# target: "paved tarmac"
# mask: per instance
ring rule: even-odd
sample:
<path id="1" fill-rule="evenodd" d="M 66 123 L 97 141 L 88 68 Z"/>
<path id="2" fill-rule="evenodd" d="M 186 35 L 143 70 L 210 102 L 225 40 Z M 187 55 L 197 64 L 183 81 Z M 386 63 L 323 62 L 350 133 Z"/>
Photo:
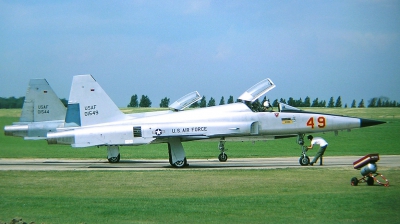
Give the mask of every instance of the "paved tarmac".
<path id="1" fill-rule="evenodd" d="M 118 163 L 109 163 L 105 160 L 47 159 L 0 159 L 0 170 L 48 171 L 87 170 L 158 170 L 177 169 L 171 167 L 167 160 L 122 160 Z M 281 157 L 277 158 L 246 158 L 230 159 L 226 162 L 219 162 L 218 159 L 188 159 L 189 167 L 183 168 L 184 170 L 191 169 L 269 169 L 292 168 L 309 168 L 312 166 L 301 166 L 299 163 L 299 157 Z M 319 165 L 319 160 L 312 168 L 349 168 L 353 169 L 353 162 L 361 158 L 360 156 L 348 156 L 330 157 L 324 157 L 322 166 Z M 379 169 L 386 168 L 400 168 L 400 155 L 382 155 L 377 163 Z"/>

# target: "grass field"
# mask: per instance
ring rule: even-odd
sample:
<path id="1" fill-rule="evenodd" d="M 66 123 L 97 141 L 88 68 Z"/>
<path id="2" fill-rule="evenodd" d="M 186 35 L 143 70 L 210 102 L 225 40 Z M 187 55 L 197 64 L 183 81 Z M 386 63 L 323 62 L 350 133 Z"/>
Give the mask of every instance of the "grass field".
<path id="1" fill-rule="evenodd" d="M 390 187 L 360 185 L 356 187 L 350 186 L 350 178 L 361 174 L 351 167 L 340 169 L 317 169 L 313 167 L 302 169 L 251 170 L 206 170 L 174 169 L 160 171 L 0 171 L 0 220 L 8 222 L 13 218 L 20 217 L 26 222 L 47 223 L 305 223 L 396 223 L 400 218 L 400 165 L 396 168 L 378 167 L 380 171 L 390 180 Z M 387 124 L 339 133 L 338 137 L 331 133 L 320 134 L 330 143 L 326 156 L 341 155 L 362 155 L 376 151 L 382 155 L 399 154 L 400 112 L 399 108 L 337 109 L 312 109 L 313 111 L 361 117 L 386 121 Z M 106 148 L 90 148 L 76 149 L 69 146 L 49 145 L 44 141 L 25 141 L 20 138 L 0 136 L 0 158 L 106 158 Z M 227 142 L 229 158 L 251 157 L 300 156 L 300 150 L 294 138 L 263 142 Z M 148 158 L 161 158 L 168 160 L 166 144 L 135 147 L 122 147 L 121 152 L 122 159 Z M 184 144 L 189 162 L 191 158 L 215 158 L 219 152 L 217 148 L 218 142 L 190 142 Z M 0 110 L 0 128 L 18 120 L 20 110 Z M 310 151 L 309 156 L 315 155 L 315 151 Z"/>
<path id="2" fill-rule="evenodd" d="M 391 187 L 360 185 L 356 187 L 350 186 L 350 177 L 360 175 L 357 171 L 350 169 L 308 169 L 249 170 L 221 170 L 217 171 L 203 170 L 194 171 L 188 170 L 180 170 L 133 172 L 106 172 L 102 171 L 88 172 L 43 172 L 13 171 L 1 172 L 2 180 L 0 184 L 1 197 L 0 218 L 8 221 L 17 216 L 28 222 L 33 221 L 37 223 L 379 223 L 396 223 L 400 218 L 400 190 L 399 169 L 381 170 L 386 176 L 391 177 Z"/>

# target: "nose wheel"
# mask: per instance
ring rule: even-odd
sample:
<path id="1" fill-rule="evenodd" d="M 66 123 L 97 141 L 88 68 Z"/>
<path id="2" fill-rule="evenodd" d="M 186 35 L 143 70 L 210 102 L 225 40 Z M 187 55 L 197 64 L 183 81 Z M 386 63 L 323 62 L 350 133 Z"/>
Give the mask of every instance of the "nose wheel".
<path id="1" fill-rule="evenodd" d="M 227 154 L 225 154 L 224 152 L 222 153 L 218 156 L 219 161 L 222 162 L 226 162 L 228 158 Z"/>
<path id="2" fill-rule="evenodd" d="M 299 159 L 299 161 L 300 165 L 305 166 L 309 165 L 310 161 L 309 157 L 305 155 L 302 155 Z"/>

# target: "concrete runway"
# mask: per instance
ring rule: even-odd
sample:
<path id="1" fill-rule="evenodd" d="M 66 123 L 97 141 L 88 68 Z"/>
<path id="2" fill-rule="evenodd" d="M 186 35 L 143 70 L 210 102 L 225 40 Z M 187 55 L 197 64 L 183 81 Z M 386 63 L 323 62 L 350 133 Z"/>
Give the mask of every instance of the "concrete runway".
<path id="1" fill-rule="evenodd" d="M 156 170 L 177 169 L 171 167 L 167 160 L 122 160 L 118 163 L 109 163 L 105 160 L 47 159 L 0 159 L 0 170 L 50 171 L 87 170 Z M 350 156 L 330 157 L 324 157 L 323 166 L 319 166 L 319 161 L 313 166 L 301 166 L 299 163 L 299 157 L 269 158 L 248 158 L 230 159 L 226 162 L 219 162 L 218 159 L 188 159 L 189 167 L 183 169 L 243 169 L 268 169 L 291 168 L 336 168 L 340 167 L 353 169 L 353 162 L 361 158 L 360 156 Z M 400 155 L 382 155 L 377 164 L 378 168 L 400 168 Z"/>

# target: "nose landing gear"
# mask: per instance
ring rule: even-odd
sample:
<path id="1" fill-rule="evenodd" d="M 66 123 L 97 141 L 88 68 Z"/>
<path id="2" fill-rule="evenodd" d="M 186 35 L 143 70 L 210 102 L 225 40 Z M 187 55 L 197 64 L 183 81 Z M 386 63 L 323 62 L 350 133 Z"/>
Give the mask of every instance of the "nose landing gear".
<path id="1" fill-rule="evenodd" d="M 305 166 L 309 165 L 310 161 L 309 157 L 306 154 L 307 150 L 308 152 L 307 146 L 302 146 L 302 154 L 299 159 L 299 161 L 300 165 Z"/>
<path id="2" fill-rule="evenodd" d="M 224 152 L 228 149 L 225 149 L 224 144 L 225 146 L 225 142 L 226 142 L 224 137 L 223 136 L 220 140 L 219 145 L 218 147 L 221 153 L 219 154 L 218 158 L 220 162 L 226 162 L 228 158 L 227 154 Z"/>
<path id="3" fill-rule="evenodd" d="M 302 153 L 299 159 L 299 161 L 300 165 L 305 166 L 309 165 L 310 161 L 309 157 L 306 154 L 306 153 L 308 150 L 307 146 L 304 146 L 304 138 L 305 134 L 299 134 L 298 137 L 297 141 L 299 145 L 300 145 L 302 149 Z"/>

